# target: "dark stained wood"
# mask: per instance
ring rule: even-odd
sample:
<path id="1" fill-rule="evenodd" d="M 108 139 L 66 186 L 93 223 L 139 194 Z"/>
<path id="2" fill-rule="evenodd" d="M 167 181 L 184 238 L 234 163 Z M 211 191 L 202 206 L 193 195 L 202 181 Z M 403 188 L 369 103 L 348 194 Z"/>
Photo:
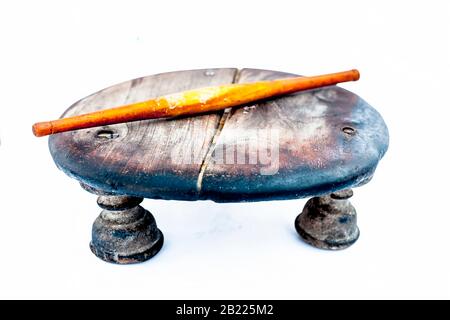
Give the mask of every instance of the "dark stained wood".
<path id="1" fill-rule="evenodd" d="M 245 108 L 235 108 L 224 125 L 214 148 L 228 156 L 219 163 L 214 159 L 207 159 L 201 186 L 204 197 L 224 201 L 235 201 L 296 198 L 328 193 L 348 187 L 354 187 L 364 183 L 370 179 L 378 162 L 386 150 L 388 143 L 388 132 L 383 120 L 375 110 L 355 94 L 336 86 L 296 93 L 270 100 Z M 239 74 L 238 82 L 249 82 L 296 76 L 292 74 L 264 70 L 244 69 Z M 353 130 L 355 134 L 346 134 L 345 128 Z M 238 158 L 246 160 L 243 164 L 236 163 Z M 256 163 L 250 163 L 249 158 L 258 159 Z M 272 149 L 276 153 L 270 156 Z"/>
<path id="2" fill-rule="evenodd" d="M 220 120 L 221 113 L 216 113 L 172 120 L 142 121 L 99 128 L 88 129 L 58 134 L 49 138 L 50 149 L 57 165 L 69 174 L 89 185 L 107 191 L 118 191 L 138 195 L 144 193 L 149 196 L 147 189 L 151 187 L 154 195 L 174 193 L 174 197 L 182 196 L 187 197 L 196 192 L 196 181 L 202 163 Z M 75 103 L 63 116 L 70 116 L 140 101 L 172 93 L 200 87 L 232 83 L 237 71 L 236 69 L 209 69 L 166 73 L 135 79 L 102 90 Z M 108 139 L 108 133 L 119 136 L 113 139 Z M 106 138 L 98 138 L 98 132 Z"/>
<path id="3" fill-rule="evenodd" d="M 180 119 L 145 121 L 59 134 L 50 137 L 49 143 L 51 152 L 56 164 L 68 174 L 88 185 L 107 192 L 153 198 L 191 200 L 210 199 L 217 201 L 246 201 L 295 198 L 328 193 L 361 185 L 369 180 L 388 145 L 388 131 L 380 115 L 362 99 L 350 92 L 335 86 L 295 94 L 224 112 Z M 147 99 L 161 95 L 205 86 L 231 83 L 235 79 L 239 82 L 246 82 L 290 77 L 295 75 L 266 70 L 244 69 L 237 74 L 237 69 L 213 69 L 176 72 L 135 79 L 101 91 L 78 102 L 64 114 L 69 116 Z M 265 164 L 259 157 L 268 150 L 275 151 L 267 160 L 275 160 Z M 217 157 L 221 150 L 229 151 L 229 157 Z M 256 163 L 251 163 L 249 158 L 256 159 Z"/>

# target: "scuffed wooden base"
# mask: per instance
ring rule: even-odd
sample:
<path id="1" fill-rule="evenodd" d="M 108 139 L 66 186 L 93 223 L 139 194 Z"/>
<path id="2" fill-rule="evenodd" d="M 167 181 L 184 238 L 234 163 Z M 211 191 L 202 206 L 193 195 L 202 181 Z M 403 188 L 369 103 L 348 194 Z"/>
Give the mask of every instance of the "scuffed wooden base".
<path id="1" fill-rule="evenodd" d="M 92 229 L 92 240 L 90 244 L 91 251 L 99 258 L 108 262 L 120 264 L 128 264 L 146 261 L 156 255 L 162 247 L 164 240 L 163 234 L 157 227 L 156 221 L 151 213 L 139 205 L 143 200 L 143 198 L 137 197 L 108 194 L 92 188 L 86 185 L 82 185 L 84 189 L 99 195 L 97 203 L 103 210 L 94 223 Z"/>
<path id="2" fill-rule="evenodd" d="M 90 248 L 93 253 L 99 258 L 107 262 L 115 263 L 120 264 L 130 264 L 143 262 L 150 259 L 154 256 L 159 252 L 163 245 L 164 240 L 162 232 L 157 228 L 157 234 L 156 241 L 151 244 L 150 248 L 149 248 L 143 252 L 128 255 L 124 255 L 118 254 L 112 251 L 106 251 L 101 249 L 92 242 L 90 244 Z"/>
<path id="3" fill-rule="evenodd" d="M 348 200 L 353 194 L 352 189 L 348 189 L 342 191 L 319 197 L 314 197 L 307 202 L 301 214 L 296 217 L 295 224 L 295 228 L 304 241 L 313 246 L 321 249 L 336 250 L 347 248 L 356 242 L 360 233 L 357 224 L 356 210 Z"/>

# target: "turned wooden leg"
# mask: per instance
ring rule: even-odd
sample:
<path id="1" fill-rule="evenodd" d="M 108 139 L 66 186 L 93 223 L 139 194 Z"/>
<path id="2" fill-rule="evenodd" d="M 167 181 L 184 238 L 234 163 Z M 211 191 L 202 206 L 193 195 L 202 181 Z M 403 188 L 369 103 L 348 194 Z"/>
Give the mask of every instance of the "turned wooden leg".
<path id="1" fill-rule="evenodd" d="M 351 188 L 324 196 L 311 198 L 306 204 L 301 214 L 296 217 L 295 224 L 295 228 L 304 241 L 315 247 L 332 250 L 344 249 L 355 243 L 359 236 L 359 230 L 357 226 L 357 222 L 356 211 L 348 199 L 354 194 Z"/>
<path id="2" fill-rule="evenodd" d="M 97 203 L 103 210 L 94 222 L 92 229 L 92 240 L 90 244 L 91 251 L 98 257 L 104 261 L 121 264 L 128 264 L 142 262 L 151 258 L 158 253 L 162 246 L 164 241 L 162 232 L 158 229 L 154 218 L 152 214 L 139 205 L 143 200 L 143 198 L 127 196 L 104 194 L 86 186 L 82 186 L 86 189 L 99 195 Z"/>

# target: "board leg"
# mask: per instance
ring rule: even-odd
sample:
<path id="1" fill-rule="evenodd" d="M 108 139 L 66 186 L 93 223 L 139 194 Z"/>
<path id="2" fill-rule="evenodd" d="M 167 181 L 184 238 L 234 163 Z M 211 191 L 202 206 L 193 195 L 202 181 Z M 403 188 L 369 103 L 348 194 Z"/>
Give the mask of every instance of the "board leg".
<path id="1" fill-rule="evenodd" d="M 143 198 L 137 197 L 106 194 L 102 194 L 95 190 L 98 197 L 97 203 L 103 210 L 94 222 L 92 229 L 92 239 L 90 245 L 91 250 L 96 256 L 104 261 L 121 264 L 127 264 L 143 262 L 151 258 L 157 254 L 162 247 L 164 239 L 162 233 L 157 227 L 156 221 L 151 213 L 139 205 L 143 200 Z M 87 190 L 93 192 L 92 188 Z"/>
<path id="2" fill-rule="evenodd" d="M 351 188 L 324 196 L 311 198 L 306 204 L 301 214 L 296 217 L 295 224 L 295 228 L 304 241 L 313 246 L 322 249 L 335 250 L 347 248 L 357 241 L 359 234 L 359 230 L 357 226 L 357 220 L 356 211 L 348 199 L 354 194 Z"/>

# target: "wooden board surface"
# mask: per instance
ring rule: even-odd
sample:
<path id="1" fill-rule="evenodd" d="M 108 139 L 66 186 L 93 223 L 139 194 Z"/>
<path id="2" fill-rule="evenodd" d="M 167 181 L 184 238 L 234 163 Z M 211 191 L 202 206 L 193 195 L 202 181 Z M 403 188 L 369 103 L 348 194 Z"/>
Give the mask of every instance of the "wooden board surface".
<path id="1" fill-rule="evenodd" d="M 355 94 L 335 86 L 304 92 L 262 102 L 257 104 L 199 116 L 173 119 L 143 121 L 58 134 L 50 137 L 49 144 L 51 153 L 58 167 L 71 176 L 91 186 L 105 191 L 154 198 L 189 200 L 210 199 L 217 201 L 246 201 L 295 198 L 326 193 L 368 182 L 388 145 L 388 132 L 383 120 L 375 110 Z M 68 109 L 63 116 L 69 116 L 152 98 L 162 95 L 200 87 L 237 82 L 247 82 L 295 76 L 287 73 L 250 69 L 206 69 L 167 73 L 131 80 L 103 90 L 81 100 Z"/>

